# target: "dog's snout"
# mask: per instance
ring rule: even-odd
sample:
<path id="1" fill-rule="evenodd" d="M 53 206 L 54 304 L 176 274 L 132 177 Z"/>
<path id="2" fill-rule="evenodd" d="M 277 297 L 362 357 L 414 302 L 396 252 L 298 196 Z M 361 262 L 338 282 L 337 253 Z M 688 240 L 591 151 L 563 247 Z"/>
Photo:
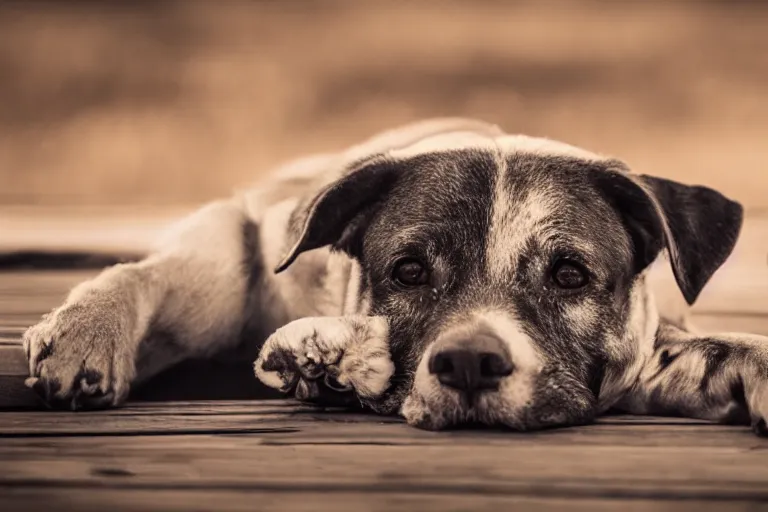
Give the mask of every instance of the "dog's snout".
<path id="1" fill-rule="evenodd" d="M 513 366 L 510 358 L 502 342 L 498 338 L 484 334 L 479 334 L 468 338 L 463 338 L 438 342 L 435 347 L 429 361 L 429 371 L 436 376 L 439 382 L 444 385 L 465 392 L 471 392 L 498 388 L 500 380 L 513 372 Z"/>

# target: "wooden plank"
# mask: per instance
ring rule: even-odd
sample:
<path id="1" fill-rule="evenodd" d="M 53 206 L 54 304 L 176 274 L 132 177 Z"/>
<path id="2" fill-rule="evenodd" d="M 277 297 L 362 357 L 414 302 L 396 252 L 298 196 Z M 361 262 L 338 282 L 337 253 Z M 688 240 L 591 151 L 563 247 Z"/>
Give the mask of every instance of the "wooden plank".
<path id="1" fill-rule="evenodd" d="M 755 512 L 768 509 L 765 503 L 746 499 L 711 501 L 698 500 L 670 501 L 643 499 L 560 497 L 514 495 L 493 495 L 477 493 L 397 493 L 373 490 L 352 492 L 306 491 L 291 489 L 290 491 L 237 489 L 233 490 L 168 489 L 60 488 L 15 487 L 0 489 L 0 500 L 8 511 L 62 510 L 62 506 L 79 512 L 128 511 L 186 512 L 193 510 L 285 512 L 316 512 L 320 510 L 331 510 L 339 512 L 429 511 L 450 512 L 497 512 L 501 510 L 527 510 L 543 512 L 559 512 L 566 509 L 577 512 L 605 512 L 619 510 L 627 512 Z"/>
<path id="2" fill-rule="evenodd" d="M 179 415 L 225 415 L 252 414 L 265 408 L 292 411 L 296 413 L 319 412 L 337 412 L 342 409 L 320 407 L 302 403 L 290 398 L 263 400 L 204 400 L 145 402 L 131 402 L 122 407 L 103 411 L 87 412 L 78 412 L 76 416 L 86 419 L 88 414 L 94 414 L 104 416 Z M 712 425 L 708 421 L 679 417 L 640 416 L 621 414 L 607 414 L 599 420 L 599 424 L 619 426 L 629 424 L 636 426 L 681 425 Z M 328 419 L 342 418 L 345 422 L 350 417 L 366 419 L 375 423 L 392 423 L 389 417 L 359 413 L 341 415 L 336 414 Z M 43 411 L 27 412 L 29 418 L 35 418 L 41 421 L 55 422 L 62 413 Z M 18 416 L 26 413 L 13 413 Z M 462 435 L 460 430 L 456 435 Z"/>
<path id="3" fill-rule="evenodd" d="M 178 408 L 174 412 L 134 407 L 114 410 L 70 413 L 65 411 L 49 412 L 12 412 L 0 413 L 0 437 L 74 435 L 111 435 L 224 432 L 246 432 L 269 429 L 284 428 L 287 422 L 299 423 L 314 420 L 307 413 L 316 409 L 300 406 L 294 402 L 290 407 L 279 401 L 253 401 L 247 410 L 226 414 L 226 405 L 223 412 L 215 414 L 208 410 L 191 412 Z"/>
<path id="4" fill-rule="evenodd" d="M 290 510 L 311 503 L 365 511 L 371 507 L 401 505 L 401 509 L 482 510 L 486 507 L 512 505 L 553 508 L 572 503 L 576 510 L 608 504 L 642 510 L 657 510 L 695 503 L 716 504 L 721 511 L 768 503 L 768 465 L 763 463 L 768 441 L 754 437 L 748 429 L 714 425 L 687 419 L 609 416 L 596 425 L 524 434 L 496 431 L 426 432 L 374 416 L 322 411 L 287 400 L 265 401 L 146 403 L 98 413 L 5 413 L 0 416 L 0 500 L 16 508 L 65 503 L 80 511 L 113 505 L 166 510 L 200 508 L 214 503 L 213 509 L 272 506 Z M 3 433 L 19 434 L 18 426 L 33 437 L 4 437 Z M 145 435 L 126 435 L 141 424 Z M 189 434 L 197 427 L 206 434 Z"/>
<path id="5" fill-rule="evenodd" d="M 49 417 L 19 417 L 7 421 L 8 413 L 3 413 L 3 421 L 8 423 L 0 432 L 1 444 L 8 447 L 21 447 L 34 451 L 38 439 L 47 439 L 46 446 L 58 445 L 62 453 L 79 446 L 84 448 L 93 443 L 92 437 L 109 438 L 110 446 L 120 446 L 123 438 L 139 436 L 159 436 L 155 442 L 148 438 L 141 445 L 162 447 L 169 443 L 165 439 L 180 435 L 191 436 L 202 446 L 216 444 L 214 435 L 249 435 L 261 445 L 280 446 L 326 445 L 331 446 L 362 445 L 396 446 L 442 445 L 448 446 L 537 444 L 541 446 L 600 446 L 696 448 L 730 448 L 748 450 L 762 446 L 761 440 L 753 436 L 748 428 L 710 424 L 690 424 L 638 423 L 608 424 L 599 421 L 593 425 L 567 428 L 555 431 L 535 432 L 523 434 L 500 430 L 430 432 L 412 428 L 396 418 L 367 417 L 343 412 L 292 411 L 284 408 L 254 408 L 251 412 L 235 415 L 213 413 L 190 416 L 172 413 L 151 417 L 103 417 L 64 418 L 63 425 L 58 425 L 61 416 L 81 416 L 62 413 Z"/>
<path id="6" fill-rule="evenodd" d="M 539 436 L 509 434 L 493 443 L 476 442 L 406 445 L 355 444 L 343 445 L 272 445 L 262 442 L 269 434 L 198 437 L 191 436 L 95 438 L 63 439 L 4 439 L 0 446 L 0 486 L 83 487 L 105 487 L 128 489 L 171 489 L 288 490 L 349 492 L 378 490 L 401 493 L 521 495 L 597 498 L 607 495 L 627 499 L 700 499 L 768 501 L 768 467 L 765 463 L 766 442 L 755 441 L 752 449 L 731 446 L 719 447 L 591 445 L 582 446 L 577 443 L 542 444 Z M 443 434 L 432 434 L 437 437 L 451 438 Z"/>
<path id="7" fill-rule="evenodd" d="M 245 503 L 261 506 L 261 499 L 292 510 L 295 503 L 284 496 L 294 496 L 297 508 L 322 492 L 325 504 L 344 503 L 357 510 L 382 503 L 378 495 L 392 496 L 392 503 L 416 510 L 464 502 L 469 511 L 507 504 L 553 507 L 576 502 L 576 509 L 608 503 L 634 506 L 638 510 L 658 510 L 661 503 L 673 507 L 713 499 L 722 510 L 768 502 L 768 468 L 763 461 L 768 441 L 756 438 L 745 428 L 719 426 L 686 419 L 608 416 L 599 425 L 526 434 L 489 431 L 425 432 L 397 423 L 382 423 L 378 417 L 321 412 L 286 399 L 265 402 L 146 403 L 98 413 L 7 413 L 0 416 L 0 426 L 18 434 L 17 425 L 44 437 L 0 437 L 0 499 L 18 509 L 42 503 L 70 503 L 75 510 L 87 510 L 118 503 L 127 508 L 139 507 L 149 500 L 163 510 L 206 504 L 204 496 L 215 496 L 217 510 Z M 144 424 L 146 434 L 177 432 L 173 435 L 128 436 L 136 424 Z M 189 435 L 191 425 L 217 434 Z M 123 433 L 118 436 L 87 436 L 89 432 Z M 38 492 L 41 501 L 30 498 Z"/>
<path id="8" fill-rule="evenodd" d="M 603 416 L 596 424 L 582 427 L 537 432 L 521 435 L 500 430 L 432 432 L 409 428 L 398 417 L 384 417 L 305 405 L 292 400 L 218 401 L 152 402 L 130 404 L 122 408 L 93 412 L 7 412 L 0 415 L 0 439 L 17 438 L 61 437 L 65 439 L 74 436 L 84 441 L 70 439 L 66 444 L 73 446 L 90 442 L 86 436 L 172 435 L 176 434 L 241 433 L 268 432 L 270 437 L 261 444 L 289 445 L 316 444 L 369 444 L 380 445 L 447 444 L 451 445 L 479 443 L 490 444 L 500 442 L 504 444 L 535 441 L 542 444 L 652 446 L 726 446 L 751 449 L 761 442 L 745 427 L 724 426 L 693 419 L 619 415 Z M 153 443 L 145 439 L 144 444 Z"/>
<path id="9" fill-rule="evenodd" d="M 261 444 L 407 444 L 449 444 L 453 446 L 470 443 L 527 443 L 533 440 L 542 444 L 652 446 L 726 446 L 751 449 L 763 442 L 744 427 L 719 425 L 694 419 L 621 415 L 606 415 L 592 425 L 530 433 L 523 435 L 495 429 L 435 433 L 407 427 L 401 419 L 311 406 L 292 400 L 217 401 L 195 401 L 183 402 L 133 403 L 121 408 L 103 411 L 70 413 L 64 412 L 8 412 L 0 415 L 0 438 L 77 437 L 89 436 L 170 435 L 181 433 L 232 433 L 262 431 L 272 434 Z M 70 446 L 76 446 L 81 441 L 69 440 Z"/>

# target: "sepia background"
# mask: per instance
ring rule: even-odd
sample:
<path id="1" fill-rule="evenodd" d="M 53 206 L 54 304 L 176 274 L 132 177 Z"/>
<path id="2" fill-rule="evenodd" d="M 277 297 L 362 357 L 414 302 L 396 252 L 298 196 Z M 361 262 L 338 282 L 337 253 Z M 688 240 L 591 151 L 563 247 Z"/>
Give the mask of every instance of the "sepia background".
<path id="1" fill-rule="evenodd" d="M 752 212 L 768 206 L 768 29 L 768 3 L 741 1 L 702 2 L 492 1 L 228 1 L 38 2 L 0 2 L 0 205 L 87 206 L 184 207 L 223 195 L 252 180 L 270 166 L 306 153 L 341 148 L 386 127 L 429 116 L 469 115 L 497 123 L 508 131 L 552 137 L 626 159 L 637 171 L 713 186 L 743 202 Z"/>

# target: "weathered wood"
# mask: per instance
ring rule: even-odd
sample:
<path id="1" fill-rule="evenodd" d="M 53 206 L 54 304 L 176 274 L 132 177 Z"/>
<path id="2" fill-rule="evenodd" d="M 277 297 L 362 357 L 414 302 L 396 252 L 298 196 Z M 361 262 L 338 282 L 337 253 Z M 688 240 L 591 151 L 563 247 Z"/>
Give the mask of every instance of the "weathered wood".
<path id="1" fill-rule="evenodd" d="M 768 509 L 768 504 L 748 499 L 706 501 L 702 500 L 668 501 L 645 499 L 624 499 L 611 496 L 604 498 L 559 497 L 515 495 L 497 495 L 467 492 L 442 494 L 392 492 L 388 490 L 345 492 L 264 489 L 254 490 L 168 489 L 60 488 L 16 487 L 0 489 L 0 501 L 10 510 L 20 511 L 61 510 L 64 503 L 66 509 L 80 512 L 127 511 L 187 512 L 191 510 L 286 512 L 316 512 L 320 511 L 355 512 L 415 511 L 422 512 L 495 512 L 509 510 L 556 512 L 567 510 L 578 512 L 605 512 L 619 510 L 626 512 L 728 512 L 755 512 Z"/>
<path id="2" fill-rule="evenodd" d="M 102 411 L 83 411 L 75 413 L 52 411 L 8 412 L 0 415 L 0 437 L 68 436 L 99 435 L 160 434 L 222 432 L 237 432 L 271 428 L 283 428 L 287 422 L 303 429 L 312 429 L 311 437 L 316 440 L 322 435 L 333 434 L 326 442 L 332 443 L 340 437 L 357 436 L 361 433 L 372 436 L 367 442 L 373 442 L 377 439 L 434 439 L 436 434 L 405 427 L 400 419 L 302 404 L 294 400 L 266 400 L 226 401 L 152 402 L 133 403 L 121 408 Z M 572 429 L 546 431 L 528 435 L 523 438 L 535 437 L 565 439 L 569 442 L 585 442 L 597 432 L 610 441 L 614 432 L 621 437 L 620 444 L 633 444 L 632 436 L 660 430 L 676 445 L 680 442 L 675 436 L 703 433 L 716 438 L 741 433 L 738 443 L 745 442 L 752 447 L 756 439 L 749 435 L 746 427 L 723 426 L 692 419 L 618 415 L 610 415 L 599 419 L 598 424 Z M 481 433 L 484 439 L 503 438 L 506 443 L 509 432 L 490 429 Z M 476 431 L 458 431 L 450 433 L 451 441 L 476 437 Z M 686 446 L 696 442 L 708 442 L 705 438 L 682 441 Z M 318 427 L 333 424 L 331 431 L 323 433 Z M 367 430 L 356 430 L 359 423 L 368 425 Z"/>
<path id="3" fill-rule="evenodd" d="M 243 435 L 82 438 L 4 439 L 0 445 L 0 486 L 107 487 L 129 489 L 156 489 L 285 490 L 352 492 L 387 490 L 391 492 L 448 494 L 465 492 L 498 495 L 568 496 L 596 498 L 607 495 L 630 499 L 703 499 L 768 501 L 768 469 L 764 454 L 768 442 L 753 439 L 742 446 L 676 446 L 672 440 L 660 446 L 652 443 L 625 446 L 617 436 L 613 443 L 584 445 L 574 442 L 546 442 L 559 436 L 570 437 L 576 428 L 555 433 L 489 436 L 482 433 L 455 438 L 442 432 L 428 435 L 444 442 L 407 444 L 378 442 L 337 444 L 269 444 L 270 432 Z M 632 436 L 632 427 L 626 426 L 626 435 Z M 395 427 L 414 432 L 406 426 Z"/>
<path id="4" fill-rule="evenodd" d="M 206 435 L 270 435 L 258 442 L 265 445 L 344 445 L 348 444 L 401 445 L 441 444 L 450 446 L 484 444 L 529 444 L 532 440 L 542 445 L 614 446 L 695 447 L 712 446 L 751 449 L 765 445 L 745 427 L 726 426 L 675 418 L 618 417 L 624 421 L 602 418 L 594 425 L 523 434 L 496 429 L 436 433 L 411 428 L 398 419 L 351 413 L 343 411 L 323 411 L 294 403 L 271 400 L 244 402 L 248 409 L 225 413 L 231 406 L 213 406 L 191 412 L 185 406 L 169 405 L 165 411 L 156 412 L 133 405 L 116 413 L 108 411 L 96 413 L 3 413 L 0 425 L 0 439 L 29 439 L 27 443 L 17 441 L 24 446 L 35 446 L 37 438 L 43 437 L 52 443 L 54 438 L 63 438 L 62 444 L 70 446 L 105 444 L 113 446 L 122 442 L 110 439 L 141 435 L 154 436 L 196 435 L 205 442 Z M 108 441 L 93 441 L 92 437 L 108 438 Z M 72 437 L 86 440 L 76 442 Z M 166 441 L 158 441 L 158 447 Z"/>
<path id="5" fill-rule="evenodd" d="M 755 510 L 768 502 L 768 466 L 764 463 L 768 441 L 754 437 L 746 428 L 720 426 L 687 419 L 610 416 L 591 426 L 523 434 L 497 431 L 425 432 L 383 417 L 324 411 L 288 400 L 262 401 L 146 403 L 95 413 L 0 413 L 0 500 L 11 510 L 70 507 L 74 510 L 146 508 L 152 510 L 223 509 L 262 509 L 301 510 L 311 505 L 313 509 L 366 510 L 476 510 L 515 506 L 548 510 L 565 506 L 579 510 L 600 510 L 619 506 L 634 510 L 684 510 L 694 504 L 701 510 Z"/>

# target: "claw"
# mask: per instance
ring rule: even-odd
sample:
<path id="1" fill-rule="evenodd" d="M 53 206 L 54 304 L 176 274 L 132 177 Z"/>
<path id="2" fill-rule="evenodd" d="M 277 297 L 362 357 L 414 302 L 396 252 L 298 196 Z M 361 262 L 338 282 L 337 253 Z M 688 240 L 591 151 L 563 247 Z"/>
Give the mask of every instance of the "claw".
<path id="1" fill-rule="evenodd" d="M 36 392 L 39 396 L 47 401 L 50 401 L 54 399 L 55 395 L 61 388 L 59 382 L 55 380 L 45 379 L 38 379 L 33 385 L 32 389 Z"/>
<path id="2" fill-rule="evenodd" d="M 85 396 L 93 396 L 99 392 L 99 385 L 104 377 L 101 372 L 95 370 L 83 368 L 75 379 L 75 384 L 72 388 L 79 388 L 80 393 Z"/>
<path id="3" fill-rule="evenodd" d="M 40 352 L 37 354 L 36 361 L 38 363 L 49 357 L 52 353 L 53 349 L 53 341 L 54 340 L 50 339 L 42 344 Z"/>
<path id="4" fill-rule="evenodd" d="M 348 392 L 353 390 L 353 387 L 350 385 L 343 385 L 337 381 L 334 377 L 329 374 L 325 374 L 324 380 L 325 386 L 334 391 L 339 392 Z"/>
<path id="5" fill-rule="evenodd" d="M 92 395 L 88 395 L 81 393 L 76 394 L 71 401 L 71 411 L 80 411 L 97 410 L 106 408 L 113 404 L 114 398 L 114 394 L 111 390 L 103 395 L 100 391 L 96 394 Z"/>
<path id="6" fill-rule="evenodd" d="M 295 395 L 298 400 L 303 400 L 307 401 L 316 398 L 320 395 L 320 391 L 316 381 L 308 381 L 301 379 L 297 385 Z"/>
<path id="7" fill-rule="evenodd" d="M 289 381 L 284 374 L 280 374 L 280 378 L 285 384 L 278 390 L 283 393 L 289 393 L 297 387 L 300 382 L 300 378 L 298 374 L 292 373 Z"/>

